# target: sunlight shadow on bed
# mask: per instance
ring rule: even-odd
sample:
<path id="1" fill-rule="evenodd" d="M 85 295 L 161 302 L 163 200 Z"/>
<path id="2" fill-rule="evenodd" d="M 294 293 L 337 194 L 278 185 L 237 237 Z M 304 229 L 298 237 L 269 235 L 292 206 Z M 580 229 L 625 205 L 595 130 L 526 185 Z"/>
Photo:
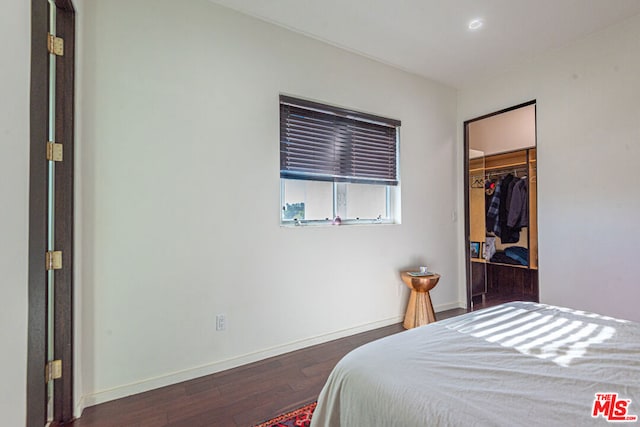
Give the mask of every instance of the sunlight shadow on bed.
<path id="1" fill-rule="evenodd" d="M 594 323 L 597 319 L 622 323 L 626 321 L 596 314 L 563 308 L 558 310 L 557 315 L 544 315 L 519 308 L 499 306 L 480 311 L 476 314 L 458 322 L 451 322 L 446 328 L 493 343 L 497 343 L 504 347 L 512 348 L 523 354 L 543 359 L 549 359 L 558 365 L 567 367 L 576 359 L 584 356 L 590 346 L 603 343 L 613 337 L 616 332 L 615 327 Z M 535 307 L 549 309 L 548 305 L 531 303 Z M 568 312 L 572 317 L 559 317 Z M 575 319 L 575 317 L 585 317 L 584 321 Z"/>

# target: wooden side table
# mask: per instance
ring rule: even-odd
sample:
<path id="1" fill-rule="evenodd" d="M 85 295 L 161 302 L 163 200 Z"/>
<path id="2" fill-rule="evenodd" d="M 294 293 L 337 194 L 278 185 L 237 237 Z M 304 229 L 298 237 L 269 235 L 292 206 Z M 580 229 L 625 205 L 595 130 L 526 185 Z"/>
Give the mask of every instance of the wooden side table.
<path id="1" fill-rule="evenodd" d="M 439 280 L 440 275 L 434 273 L 426 276 L 412 276 L 405 270 L 401 275 L 402 280 L 411 290 L 411 294 L 409 300 L 403 325 L 405 329 L 408 329 L 424 325 L 436 321 L 435 315 L 429 293 L 429 291 L 435 287 Z"/>

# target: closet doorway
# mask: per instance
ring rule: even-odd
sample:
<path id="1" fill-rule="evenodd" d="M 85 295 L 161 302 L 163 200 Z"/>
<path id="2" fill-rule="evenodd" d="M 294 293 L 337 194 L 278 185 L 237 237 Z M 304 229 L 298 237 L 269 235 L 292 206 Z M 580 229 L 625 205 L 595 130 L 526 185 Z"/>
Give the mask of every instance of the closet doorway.
<path id="1" fill-rule="evenodd" d="M 464 122 L 465 182 L 465 205 L 467 296 L 467 306 L 470 311 L 514 300 L 539 301 L 538 282 L 537 173 L 536 122 L 536 104 L 535 100 Z"/>

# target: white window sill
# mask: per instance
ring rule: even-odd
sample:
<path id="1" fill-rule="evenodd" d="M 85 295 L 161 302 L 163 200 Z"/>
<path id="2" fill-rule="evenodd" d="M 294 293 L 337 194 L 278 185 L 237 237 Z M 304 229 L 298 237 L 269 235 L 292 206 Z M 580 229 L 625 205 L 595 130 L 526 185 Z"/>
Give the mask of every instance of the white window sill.
<path id="1" fill-rule="evenodd" d="M 375 220 L 342 220 L 341 224 L 335 224 L 331 221 L 310 221 L 298 222 L 296 223 L 292 221 L 282 222 L 280 224 L 281 227 L 288 228 L 295 228 L 318 227 L 331 227 L 354 226 L 383 225 L 400 225 L 400 222 L 396 222 L 391 220 L 385 220 L 381 221 Z"/>

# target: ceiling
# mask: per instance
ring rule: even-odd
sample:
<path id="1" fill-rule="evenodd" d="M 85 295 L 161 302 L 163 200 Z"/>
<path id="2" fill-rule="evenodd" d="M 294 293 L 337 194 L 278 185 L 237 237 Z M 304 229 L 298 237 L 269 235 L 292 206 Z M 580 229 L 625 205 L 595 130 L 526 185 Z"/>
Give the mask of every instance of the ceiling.
<path id="1" fill-rule="evenodd" d="M 522 65 L 545 52 L 563 47 L 590 34 L 640 13 L 640 0 L 210 0 L 216 3 L 407 71 L 459 88 L 464 87 Z M 468 30 L 469 21 L 480 17 L 485 23 L 479 30 Z"/>

